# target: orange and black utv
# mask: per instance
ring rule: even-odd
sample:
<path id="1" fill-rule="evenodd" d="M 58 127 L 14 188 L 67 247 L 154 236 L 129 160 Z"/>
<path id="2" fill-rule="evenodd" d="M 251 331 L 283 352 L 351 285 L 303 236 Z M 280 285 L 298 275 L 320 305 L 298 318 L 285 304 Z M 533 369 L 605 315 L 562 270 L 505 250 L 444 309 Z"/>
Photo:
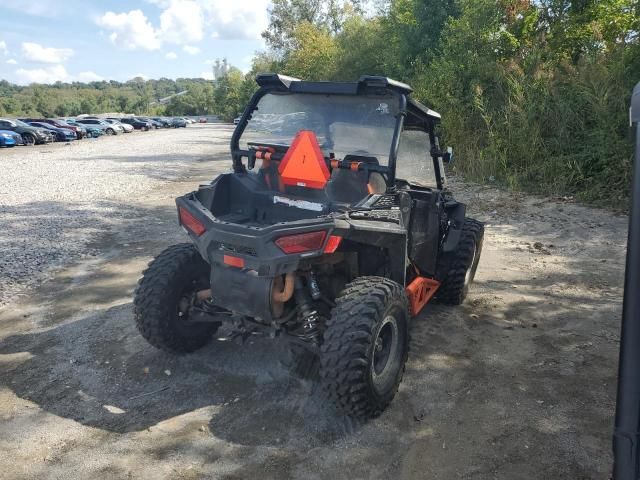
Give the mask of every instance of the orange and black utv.
<path id="1" fill-rule="evenodd" d="M 315 356 L 322 389 L 341 414 L 361 419 L 377 416 L 388 406 L 397 391 L 407 359 L 410 322 L 432 298 L 451 306 L 464 302 L 481 254 L 484 225 L 465 216 L 465 205 L 456 201 L 446 186 L 443 163 L 449 161 L 452 153 L 441 151 L 435 130 L 441 115 L 410 98 L 411 87 L 384 77 L 364 76 L 352 83 L 310 82 L 273 74 L 257 76 L 258 90 L 241 117 L 230 142 L 234 173 L 223 174 L 204 187 L 177 199 L 178 217 L 193 242 L 171 246 L 153 260 L 141 279 L 135 295 L 135 313 L 138 330 L 154 346 L 174 353 L 191 352 L 205 345 L 223 323 L 240 332 L 283 336 Z"/>

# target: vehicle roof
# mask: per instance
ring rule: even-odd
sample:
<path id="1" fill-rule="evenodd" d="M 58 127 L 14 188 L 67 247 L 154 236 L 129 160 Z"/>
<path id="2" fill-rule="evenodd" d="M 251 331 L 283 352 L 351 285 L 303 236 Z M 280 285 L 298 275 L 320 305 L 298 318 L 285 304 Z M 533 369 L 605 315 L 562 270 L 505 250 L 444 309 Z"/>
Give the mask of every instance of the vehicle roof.
<path id="1" fill-rule="evenodd" d="M 415 117 L 432 121 L 438 121 L 442 118 L 439 113 L 429 108 L 411 97 L 412 88 L 407 84 L 382 76 L 363 75 L 355 82 L 304 81 L 296 78 L 272 73 L 257 74 L 256 81 L 260 87 L 277 91 L 284 91 L 295 93 L 327 94 L 342 95 L 360 95 L 384 91 L 393 91 L 406 96 L 408 113 Z"/>

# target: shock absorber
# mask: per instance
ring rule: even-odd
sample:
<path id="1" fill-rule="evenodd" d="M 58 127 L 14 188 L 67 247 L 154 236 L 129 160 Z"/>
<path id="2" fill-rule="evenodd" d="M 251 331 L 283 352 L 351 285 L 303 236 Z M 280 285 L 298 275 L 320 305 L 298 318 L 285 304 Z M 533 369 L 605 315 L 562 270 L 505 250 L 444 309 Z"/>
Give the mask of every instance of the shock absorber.
<path id="1" fill-rule="evenodd" d="M 319 327 L 320 317 L 317 311 L 312 304 L 312 300 L 306 287 L 299 276 L 295 279 L 295 299 L 299 309 L 300 317 L 302 321 L 302 330 L 300 333 L 296 333 L 296 336 L 306 341 L 314 343 L 318 343 L 321 333 Z"/>

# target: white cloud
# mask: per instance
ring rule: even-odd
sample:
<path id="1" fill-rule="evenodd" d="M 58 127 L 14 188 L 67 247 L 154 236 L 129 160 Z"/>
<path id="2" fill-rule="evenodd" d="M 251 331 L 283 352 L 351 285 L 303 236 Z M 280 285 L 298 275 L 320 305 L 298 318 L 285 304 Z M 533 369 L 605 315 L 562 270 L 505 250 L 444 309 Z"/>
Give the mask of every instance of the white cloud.
<path id="1" fill-rule="evenodd" d="M 204 35 L 203 31 L 204 21 L 202 10 L 197 1 L 193 0 L 172 0 L 169 6 L 160 14 L 160 25 L 159 34 L 163 40 L 171 43 L 184 44 L 192 43 L 201 41 Z"/>
<path id="2" fill-rule="evenodd" d="M 63 65 L 54 65 L 49 67 L 34 69 L 19 69 L 15 72 L 19 82 L 23 84 L 38 83 L 54 83 L 58 81 L 66 81 L 69 79 L 69 75 Z"/>
<path id="3" fill-rule="evenodd" d="M 6 42 L 4 41 L 0 41 L 0 53 L 7 54 L 9 53 Z"/>
<path id="4" fill-rule="evenodd" d="M 268 14 L 267 9 L 272 1 L 268 0 L 245 0 L 233 2 L 226 0 L 198 0 L 205 14 L 205 21 L 214 38 L 235 39 L 261 39 L 261 33 L 268 25 Z"/>
<path id="5" fill-rule="evenodd" d="M 117 14 L 110 11 L 106 13 L 97 20 L 98 25 L 111 30 L 110 39 L 115 45 L 128 50 L 142 49 L 149 50 L 155 50 L 160 48 L 161 42 L 155 29 L 141 10 L 137 9 L 124 13 Z"/>
<path id="6" fill-rule="evenodd" d="M 132 80 L 136 78 L 141 78 L 144 80 L 148 80 L 150 77 L 147 75 L 143 73 L 137 73 L 130 79 Z"/>
<path id="7" fill-rule="evenodd" d="M 199 53 L 200 52 L 200 48 L 195 46 L 185 45 L 183 48 L 183 50 L 187 53 L 191 55 L 195 55 Z"/>
<path id="8" fill-rule="evenodd" d="M 69 48 L 58 48 L 44 47 L 39 44 L 31 42 L 22 42 L 22 55 L 29 61 L 43 63 L 59 64 L 64 62 L 74 55 L 74 51 Z"/>
<path id="9" fill-rule="evenodd" d="M 200 73 L 199 78 L 202 78 L 208 80 L 212 80 L 214 79 L 213 72 L 211 71 L 205 71 Z"/>
<path id="10" fill-rule="evenodd" d="M 77 75 L 77 80 L 83 82 L 89 82 L 100 81 L 104 80 L 104 78 L 94 72 L 90 71 L 85 71 L 87 72 L 82 72 Z"/>
<path id="11" fill-rule="evenodd" d="M 15 59 L 11 58 L 6 61 L 7 64 L 16 65 L 18 63 Z"/>
<path id="12" fill-rule="evenodd" d="M 131 50 L 137 49 L 156 50 L 164 43 L 183 45 L 184 52 L 194 55 L 200 51 L 196 44 L 208 35 L 213 38 L 261 40 L 261 33 L 268 25 L 268 8 L 272 0 L 145 0 L 160 9 L 159 24 L 153 25 L 140 8 L 124 13 L 107 12 L 97 20 L 97 24 L 109 31 L 111 41 L 120 47 Z"/>
<path id="13" fill-rule="evenodd" d="M 174 52 L 169 52 L 165 55 L 165 59 L 169 60 L 173 60 L 177 59 L 177 54 Z"/>

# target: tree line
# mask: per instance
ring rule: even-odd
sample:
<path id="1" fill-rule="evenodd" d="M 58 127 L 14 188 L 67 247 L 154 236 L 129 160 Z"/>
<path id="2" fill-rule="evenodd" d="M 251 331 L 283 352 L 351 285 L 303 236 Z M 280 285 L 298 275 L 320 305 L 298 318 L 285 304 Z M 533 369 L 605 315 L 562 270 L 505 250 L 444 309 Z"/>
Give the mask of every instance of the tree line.
<path id="1" fill-rule="evenodd" d="M 309 80 L 355 80 L 362 74 L 385 75 L 411 84 L 416 98 L 442 114 L 442 140 L 456 148 L 455 170 L 472 179 L 550 194 L 574 194 L 583 199 L 622 206 L 628 202 L 631 177 L 631 141 L 628 125 L 628 105 L 631 89 L 640 78 L 640 0 L 272 0 L 269 25 L 263 36 L 268 49 L 255 55 L 250 73 L 244 74 L 233 67 L 215 82 L 198 79 L 141 80 L 44 85 L 16 86 L 0 80 L 0 115 L 36 114 L 61 116 L 100 111 L 120 111 L 174 115 L 217 114 L 227 121 L 238 115 L 256 88 L 254 77 L 257 72 L 274 71 Z M 152 101 L 184 90 L 188 91 L 162 107 Z"/>
<path id="2" fill-rule="evenodd" d="M 264 36 L 273 55 L 274 69 L 304 79 L 354 80 L 362 73 L 387 75 L 412 85 L 415 97 L 442 114 L 442 135 L 446 143 L 454 146 L 456 154 L 455 169 L 469 178 L 547 194 L 574 194 L 583 199 L 626 207 L 630 193 L 632 152 L 628 120 L 628 108 L 631 90 L 640 79 L 640 1 L 632 0 L 390 0 L 378 3 L 376 14 L 363 14 L 361 1 L 274 0 L 269 28 Z"/>

